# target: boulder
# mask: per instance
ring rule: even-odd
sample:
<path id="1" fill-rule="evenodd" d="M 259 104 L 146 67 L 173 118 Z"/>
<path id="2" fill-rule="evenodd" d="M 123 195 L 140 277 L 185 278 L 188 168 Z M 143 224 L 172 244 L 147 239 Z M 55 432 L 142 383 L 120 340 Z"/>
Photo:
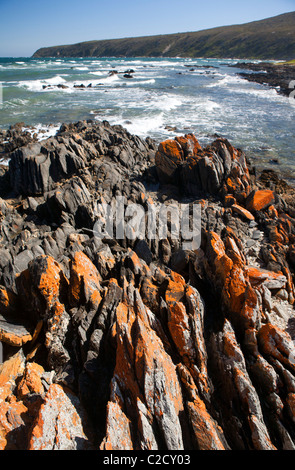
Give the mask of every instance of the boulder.
<path id="1" fill-rule="evenodd" d="M 275 196 L 273 191 L 271 190 L 256 190 L 251 193 L 247 199 L 246 204 L 247 210 L 251 211 L 249 212 L 256 211 L 260 211 L 272 205 L 275 201 Z"/>
<path id="2" fill-rule="evenodd" d="M 196 138 L 193 134 L 189 134 L 182 137 L 177 137 L 173 140 L 168 140 L 160 144 L 156 156 L 155 161 L 160 182 L 164 184 L 172 184 L 180 186 L 182 193 L 191 196 L 197 196 L 203 193 L 216 194 L 220 193 L 224 197 L 228 194 L 235 194 L 238 199 L 243 201 L 250 191 L 251 186 L 249 173 L 244 154 L 241 151 L 234 149 L 226 139 L 218 139 L 209 146 L 202 149 Z"/>

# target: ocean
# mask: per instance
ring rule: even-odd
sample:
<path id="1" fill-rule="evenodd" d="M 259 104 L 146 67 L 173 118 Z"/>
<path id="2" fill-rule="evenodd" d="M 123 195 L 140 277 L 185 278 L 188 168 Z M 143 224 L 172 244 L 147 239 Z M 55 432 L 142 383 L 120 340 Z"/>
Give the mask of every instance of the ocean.
<path id="1" fill-rule="evenodd" d="M 124 126 L 130 133 L 143 137 L 150 136 L 158 141 L 193 132 L 203 146 L 210 143 L 218 136 L 226 137 L 234 146 L 243 149 L 259 171 L 265 168 L 277 170 L 294 185 L 295 181 L 295 138 L 294 131 L 295 105 L 288 99 L 267 86 L 249 82 L 236 75 L 241 69 L 228 65 L 237 64 L 237 60 L 166 58 L 71 58 L 43 59 L 21 58 L 0 58 L 0 79 L 3 99 L 0 108 L 0 127 L 5 129 L 18 122 L 24 122 L 26 126 L 34 126 L 40 133 L 40 139 L 53 135 L 63 122 L 67 123 L 87 119 L 104 120 Z"/>

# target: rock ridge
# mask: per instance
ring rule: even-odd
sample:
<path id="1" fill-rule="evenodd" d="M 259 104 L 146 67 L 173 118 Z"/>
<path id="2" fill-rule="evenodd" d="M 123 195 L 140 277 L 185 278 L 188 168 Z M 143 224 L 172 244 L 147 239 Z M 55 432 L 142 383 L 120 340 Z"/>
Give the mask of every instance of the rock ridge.
<path id="1" fill-rule="evenodd" d="M 10 163 L 1 173 L 0 223 L 0 340 L 3 346 L 3 362 L 0 366 L 0 449 L 20 450 L 295 450 L 294 412 L 295 408 L 294 313 L 295 225 L 294 190 L 287 185 L 270 186 L 267 178 L 258 179 L 244 152 L 233 147 L 226 139 L 219 138 L 203 149 L 193 133 L 159 143 L 148 138 L 144 140 L 106 122 L 82 121 L 62 125 L 56 136 L 41 142 L 20 140 L 20 131 L 15 130 L 5 151 Z M 197 203 L 201 207 L 200 245 L 195 249 L 184 249 L 181 236 L 175 240 L 170 223 L 165 239 L 138 237 L 95 236 L 94 224 L 106 216 L 100 209 L 103 204 L 115 204 L 117 197 L 124 197 L 124 208 L 136 204 L 143 208 Z"/>

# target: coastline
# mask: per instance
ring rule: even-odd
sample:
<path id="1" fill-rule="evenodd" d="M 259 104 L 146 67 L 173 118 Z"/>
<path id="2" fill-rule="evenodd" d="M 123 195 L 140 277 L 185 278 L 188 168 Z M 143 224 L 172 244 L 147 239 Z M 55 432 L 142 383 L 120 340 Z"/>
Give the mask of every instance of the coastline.
<path id="1" fill-rule="evenodd" d="M 240 70 L 227 67 L 223 61 L 166 59 L 124 60 L 119 59 L 91 60 L 41 60 L 37 63 L 29 60 L 17 60 L 3 66 L 3 105 L 0 114 L 1 127 L 6 128 L 7 123 L 12 124 L 22 121 L 27 125 L 38 126 L 47 126 L 51 123 L 75 122 L 82 119 L 106 119 L 113 124 L 121 124 L 134 134 L 144 137 L 148 135 L 160 142 L 173 135 L 180 135 L 187 132 L 196 132 L 203 144 L 210 142 L 211 136 L 218 135 L 226 137 L 236 146 L 242 144 L 244 149 L 250 157 L 256 158 L 257 168 L 268 167 L 281 170 L 283 175 L 291 182 L 295 171 L 294 139 L 291 116 L 294 112 L 287 98 L 266 87 L 243 80 L 235 74 Z M 132 74 L 133 78 L 125 78 L 127 70 L 135 70 Z"/>
<path id="2" fill-rule="evenodd" d="M 193 133 L 176 137 L 157 144 L 150 138 L 143 139 L 105 121 L 88 120 L 62 125 L 56 136 L 40 141 L 29 133 L 22 136 L 17 127 L 9 149 L 10 163 L 1 176 L 0 223 L 1 236 L 0 339 L 4 347 L 4 363 L 0 367 L 1 429 L 0 448 L 20 450 L 58 449 L 79 450 L 277 450 L 295 449 L 293 430 L 295 387 L 294 346 L 295 190 L 271 175 L 258 179 L 245 154 L 221 137 L 202 147 Z M 166 238 L 132 238 L 135 228 L 120 238 L 113 236 L 97 237 L 93 231 L 94 223 L 105 220 L 106 212 L 100 212 L 100 203 L 115 204 L 117 197 L 125 197 L 124 210 L 132 203 L 146 214 L 147 208 L 197 203 L 201 209 L 200 244 L 196 249 L 183 249 L 184 233 L 176 240 L 169 225 Z M 8 412 L 14 416 L 13 421 L 5 418 Z"/>
<path id="3" fill-rule="evenodd" d="M 46 125 L 27 125 L 23 122 L 19 122 L 9 126 L 5 129 L 0 129 L 0 174 L 5 173 L 9 167 L 10 157 L 11 153 L 18 148 L 24 146 L 45 141 L 49 138 L 57 136 L 61 127 L 72 123 L 58 125 L 53 123 Z M 248 156 L 248 160 L 254 168 L 257 179 L 262 179 L 265 185 L 271 187 L 275 187 L 277 191 L 281 191 L 282 188 L 286 189 L 290 189 L 294 188 L 293 177 L 290 181 L 289 175 L 280 168 L 280 164 L 278 160 L 269 160 L 268 164 L 261 165 L 260 161 L 261 157 L 259 154 Z M 156 146 L 162 141 L 151 138 Z M 172 138 L 175 129 L 172 125 L 170 132 Z M 223 137 L 216 135 L 211 136 L 217 138 Z M 2 195 L 5 195 L 2 190 Z M 90 118 L 88 121 L 91 122 Z"/>
<path id="4" fill-rule="evenodd" d="M 295 65 L 291 64 L 283 63 L 277 63 L 261 62 L 259 63 L 243 63 L 235 64 L 239 68 L 255 72 L 253 73 L 238 73 L 239 76 L 249 81 L 261 84 L 265 84 L 274 89 L 280 94 L 284 96 L 290 96 L 291 90 L 289 87 L 290 82 L 295 80 Z M 234 67 L 235 65 L 230 65 L 230 67 Z"/>

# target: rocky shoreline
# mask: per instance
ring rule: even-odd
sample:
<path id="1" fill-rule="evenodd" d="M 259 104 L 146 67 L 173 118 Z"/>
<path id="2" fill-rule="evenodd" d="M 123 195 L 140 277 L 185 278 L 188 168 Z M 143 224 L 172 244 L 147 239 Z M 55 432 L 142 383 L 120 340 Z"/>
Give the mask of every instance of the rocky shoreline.
<path id="1" fill-rule="evenodd" d="M 15 126 L 1 135 L 0 150 L 10 164 L 1 168 L 0 197 L 0 340 L 3 346 L 4 361 L 0 368 L 0 449 L 135 450 L 295 450 L 295 368 L 294 349 L 295 191 L 273 172 L 265 172 L 258 178 L 244 153 L 220 137 L 203 149 L 195 136 L 190 134 L 157 144 L 150 138 L 142 139 L 106 122 L 82 121 L 62 125 L 56 136 L 40 141 L 30 133 L 23 133 L 22 126 Z M 97 210 L 100 203 L 112 204 L 117 197 L 124 197 L 126 209 L 132 203 L 143 207 L 198 202 L 201 207 L 201 247 L 185 251 L 169 230 L 166 238 L 154 240 L 107 237 L 98 240 L 93 231 L 95 221 L 103 215 Z"/>
<path id="2" fill-rule="evenodd" d="M 263 62 L 259 63 L 240 63 L 235 65 L 242 69 L 253 71 L 254 73 L 244 72 L 237 74 L 247 80 L 253 82 L 261 84 L 265 84 L 277 90 L 276 91 L 280 94 L 284 96 L 289 96 L 292 90 L 288 87 L 291 81 L 295 80 L 295 65 L 284 63 L 275 63 Z"/>

